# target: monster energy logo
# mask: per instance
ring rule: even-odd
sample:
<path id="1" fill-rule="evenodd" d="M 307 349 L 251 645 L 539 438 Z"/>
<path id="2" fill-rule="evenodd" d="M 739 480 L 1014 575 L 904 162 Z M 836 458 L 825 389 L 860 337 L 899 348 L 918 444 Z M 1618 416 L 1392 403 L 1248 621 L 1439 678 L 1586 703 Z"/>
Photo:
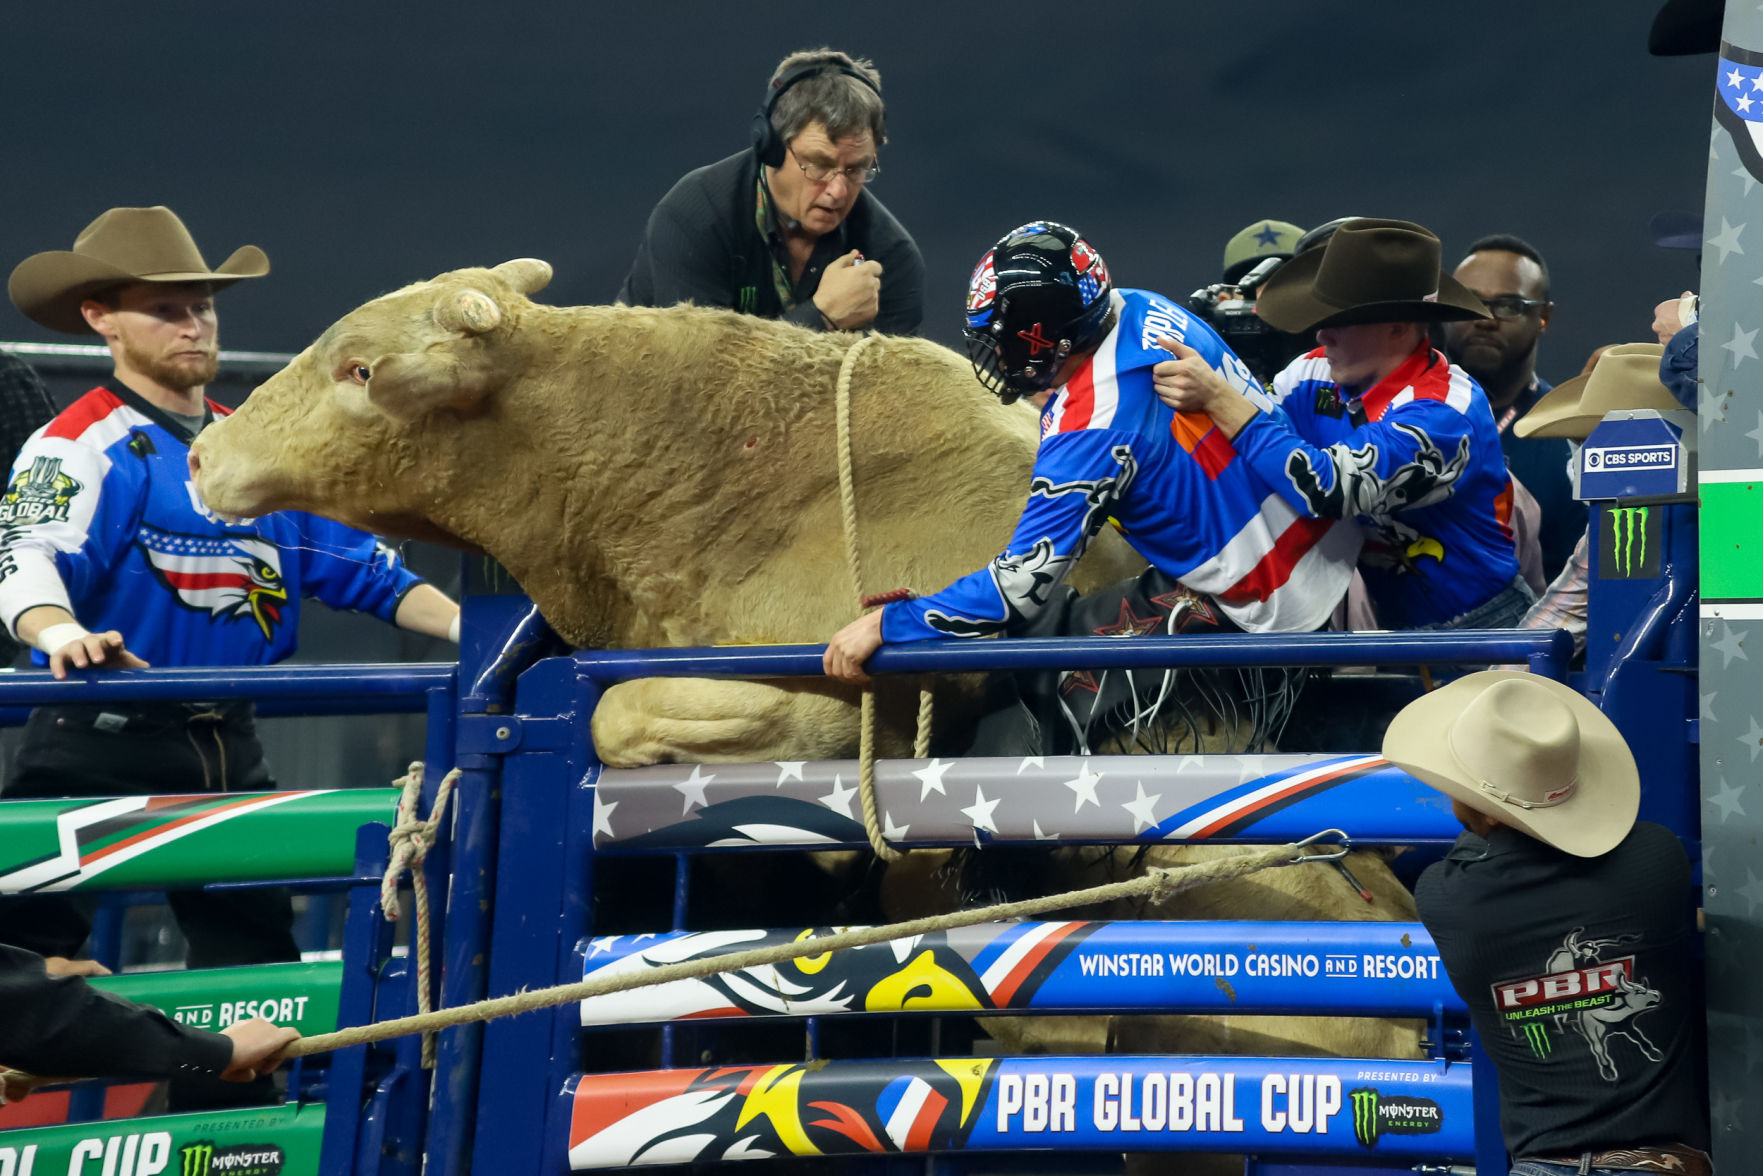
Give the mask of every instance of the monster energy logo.
<path id="1" fill-rule="evenodd" d="M 180 1163 L 179 1176 L 210 1176 L 215 1148 L 212 1143 L 204 1142 L 185 1146 L 180 1149 Z"/>
<path id="2" fill-rule="evenodd" d="M 1639 574 L 1637 570 L 1645 567 L 1647 558 L 1646 529 L 1650 508 L 1645 506 L 1612 508 L 1608 510 L 1612 528 L 1612 555 L 1617 574 L 1624 578 L 1632 578 Z"/>
<path id="3" fill-rule="evenodd" d="M 179 1152 L 180 1164 L 178 1176 L 279 1176 L 285 1160 L 284 1152 L 279 1146 L 248 1144 L 217 1149 L 212 1142 L 203 1141 L 181 1147 Z"/>
<path id="4" fill-rule="evenodd" d="M 1552 1052 L 1552 1046 L 1549 1039 L 1546 1025 L 1531 1021 L 1523 1026 L 1524 1036 L 1534 1055 L 1539 1059 L 1547 1058 Z"/>
<path id="5" fill-rule="evenodd" d="M 1380 1092 L 1373 1088 L 1359 1088 L 1350 1093 L 1354 1132 L 1357 1143 L 1367 1147 L 1374 1145 L 1378 1137 L 1377 1111 L 1380 1101 Z"/>
<path id="6" fill-rule="evenodd" d="M 1429 1134 L 1441 1131 L 1443 1122 L 1442 1108 L 1433 1099 L 1414 1097 L 1399 1097 L 1386 1100 L 1377 1088 L 1354 1089 L 1349 1095 L 1355 1137 L 1360 1146 L 1373 1147 L 1384 1134 L 1405 1135 Z"/>

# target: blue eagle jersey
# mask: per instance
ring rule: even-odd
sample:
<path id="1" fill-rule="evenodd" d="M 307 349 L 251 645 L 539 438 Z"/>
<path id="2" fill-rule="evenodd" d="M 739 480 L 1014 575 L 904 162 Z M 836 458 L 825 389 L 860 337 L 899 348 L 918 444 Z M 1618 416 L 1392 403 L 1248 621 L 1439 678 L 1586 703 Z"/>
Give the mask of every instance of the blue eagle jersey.
<path id="1" fill-rule="evenodd" d="M 0 617 L 10 629 L 31 606 L 59 604 L 91 631 L 121 631 L 128 649 L 154 666 L 268 665 L 295 652 L 301 598 L 313 595 L 333 608 L 366 612 L 390 622 L 403 595 L 420 582 L 390 550 L 362 531 L 300 512 L 278 512 L 240 524 L 227 524 L 203 507 L 187 469 L 186 431 L 148 402 L 127 390 L 96 387 L 25 442 L 0 503 Z"/>
<path id="2" fill-rule="evenodd" d="M 1248 369 L 1207 324 L 1169 300 L 1144 290 L 1114 292 L 1115 325 L 1092 355 L 1046 403 L 1026 507 L 1006 548 L 992 563 L 927 597 L 887 605 L 881 631 L 885 641 L 994 634 L 1041 611 L 1102 526 L 1112 520 L 1139 554 L 1192 591 L 1212 597 L 1233 622 L 1248 631 L 1307 631 L 1323 625 L 1348 586 L 1360 539 L 1355 528 L 1302 515 L 1254 473 L 1206 416 L 1175 413 L 1159 401 L 1152 386 L 1152 368 L 1172 356 L 1157 343 L 1167 336 L 1194 349 L 1233 386 L 1270 413 L 1277 413 Z"/>
<path id="3" fill-rule="evenodd" d="M 1519 573 L 1511 522 L 1513 492 L 1494 419 L 1483 390 L 1466 373 L 1424 345 L 1380 382 L 1356 395 L 1334 383 L 1322 348 L 1294 361 L 1276 377 L 1270 397 L 1284 408 L 1283 414 L 1264 414 L 1244 427 L 1234 440 L 1237 451 L 1296 508 L 1308 516 L 1357 519 L 1366 532 L 1360 568 L 1381 624 L 1395 629 L 1447 622 L 1481 605 L 1508 586 Z"/>

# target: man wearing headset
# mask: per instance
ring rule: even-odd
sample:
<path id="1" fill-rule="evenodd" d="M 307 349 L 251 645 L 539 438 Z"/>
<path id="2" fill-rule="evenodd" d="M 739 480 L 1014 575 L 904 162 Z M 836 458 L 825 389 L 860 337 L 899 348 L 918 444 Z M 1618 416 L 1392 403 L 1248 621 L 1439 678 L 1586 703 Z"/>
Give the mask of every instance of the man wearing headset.
<path id="1" fill-rule="evenodd" d="M 923 260 L 913 239 L 868 188 L 879 174 L 877 151 L 887 141 L 880 77 L 870 61 L 825 48 L 792 53 L 776 67 L 753 123 L 751 148 L 683 176 L 654 209 L 617 301 L 629 305 L 666 306 L 687 300 L 825 330 L 873 329 L 888 334 L 915 334 L 922 320 Z"/>

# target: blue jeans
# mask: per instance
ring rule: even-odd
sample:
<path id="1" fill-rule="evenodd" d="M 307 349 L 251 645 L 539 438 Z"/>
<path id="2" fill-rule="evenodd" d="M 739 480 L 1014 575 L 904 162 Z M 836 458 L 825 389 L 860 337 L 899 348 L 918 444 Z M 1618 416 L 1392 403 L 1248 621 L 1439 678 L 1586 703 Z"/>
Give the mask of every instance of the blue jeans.
<path id="1" fill-rule="evenodd" d="M 1535 594 L 1521 577 L 1515 577 L 1510 584 L 1481 605 L 1451 620 L 1419 627 L 1426 630 L 1514 628 L 1524 616 L 1535 599 Z"/>

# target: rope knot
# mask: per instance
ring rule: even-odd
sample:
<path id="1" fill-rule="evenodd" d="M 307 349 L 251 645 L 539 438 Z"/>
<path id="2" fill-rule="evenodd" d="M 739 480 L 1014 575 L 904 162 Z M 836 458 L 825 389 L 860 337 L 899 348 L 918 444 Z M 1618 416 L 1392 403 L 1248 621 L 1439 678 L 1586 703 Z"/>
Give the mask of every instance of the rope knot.
<path id="1" fill-rule="evenodd" d="M 438 828 L 447 811 L 453 788 L 462 773 L 456 768 L 449 772 L 437 787 L 434 803 L 427 819 L 416 816 L 424 781 L 425 765 L 420 761 L 411 763 L 405 776 L 394 783 L 401 788 L 396 818 L 388 836 L 389 862 L 381 883 L 381 904 L 386 921 L 395 922 L 403 915 L 398 893 L 400 879 L 407 870 L 411 875 L 415 906 L 412 937 L 417 966 L 417 992 L 419 1013 L 431 1012 L 429 898 L 426 875 L 421 867 L 430 848 L 435 844 Z M 425 1033 L 423 1044 L 423 1067 L 434 1068 L 436 1054 L 434 1033 Z"/>

